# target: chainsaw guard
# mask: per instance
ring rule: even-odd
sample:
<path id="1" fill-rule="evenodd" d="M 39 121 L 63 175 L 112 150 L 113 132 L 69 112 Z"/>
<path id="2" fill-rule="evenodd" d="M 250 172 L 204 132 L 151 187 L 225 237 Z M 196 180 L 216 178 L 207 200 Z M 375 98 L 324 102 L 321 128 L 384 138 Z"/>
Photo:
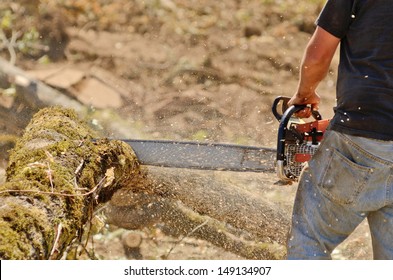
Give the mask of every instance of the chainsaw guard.
<path id="1" fill-rule="evenodd" d="M 277 176 L 278 178 L 284 181 L 289 181 L 294 180 L 285 172 L 285 168 L 284 161 L 282 160 L 277 160 L 276 162 L 276 166 Z"/>

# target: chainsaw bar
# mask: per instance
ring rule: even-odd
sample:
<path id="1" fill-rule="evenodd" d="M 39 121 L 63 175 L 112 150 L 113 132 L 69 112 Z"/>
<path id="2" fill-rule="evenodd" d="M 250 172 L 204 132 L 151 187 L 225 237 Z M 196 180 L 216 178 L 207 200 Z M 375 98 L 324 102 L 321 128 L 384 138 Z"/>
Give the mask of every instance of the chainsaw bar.
<path id="1" fill-rule="evenodd" d="M 164 140 L 133 140 L 127 139 L 123 141 L 129 144 L 135 152 L 140 164 L 164 167 L 184 168 L 208 170 L 247 172 L 275 172 L 274 161 L 275 163 L 276 150 L 271 148 L 215 143 L 188 142 Z"/>

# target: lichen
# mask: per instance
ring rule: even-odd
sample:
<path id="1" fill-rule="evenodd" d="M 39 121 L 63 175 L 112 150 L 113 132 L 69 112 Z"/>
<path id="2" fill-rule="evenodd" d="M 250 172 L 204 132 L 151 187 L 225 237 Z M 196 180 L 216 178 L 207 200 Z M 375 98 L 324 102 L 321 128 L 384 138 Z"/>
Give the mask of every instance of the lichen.
<path id="1" fill-rule="evenodd" d="M 127 183 L 138 171 L 138 164 L 131 148 L 120 141 L 111 141 L 107 140 L 93 141 L 94 134 L 86 124 L 81 122 L 73 111 L 59 107 L 44 108 L 35 115 L 26 129 L 23 137 L 19 139 L 10 154 L 9 165 L 6 171 L 7 181 L 4 185 L 0 186 L 0 198 L 3 202 L 0 212 L 0 259 L 39 259 L 60 258 L 70 242 L 83 232 L 84 225 L 91 217 L 92 209 L 97 203 L 107 201 L 116 189 Z M 113 169 L 113 177 L 109 182 L 106 174 L 108 169 Z"/>

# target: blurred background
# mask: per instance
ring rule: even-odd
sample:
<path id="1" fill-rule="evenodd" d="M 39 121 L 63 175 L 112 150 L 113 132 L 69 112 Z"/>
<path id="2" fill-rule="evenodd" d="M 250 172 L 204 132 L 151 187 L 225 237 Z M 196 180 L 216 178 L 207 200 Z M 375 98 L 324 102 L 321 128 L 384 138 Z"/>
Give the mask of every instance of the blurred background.
<path id="1" fill-rule="evenodd" d="M 279 95 L 292 96 L 297 84 L 300 61 L 305 47 L 314 29 L 314 22 L 324 4 L 325 0 L 227 0 L 223 1 L 203 0 L 95 0 L 1 0 L 0 5 L 0 56 L 2 60 L 26 72 L 28 76 L 49 86 L 67 98 L 60 105 L 76 109 L 102 136 L 129 138 L 192 140 L 275 147 L 278 123 L 271 113 L 271 103 Z M 31 117 L 39 108 L 56 102 L 34 106 L 18 93 L 18 88 L 5 74 L 7 66 L 0 66 L 0 182 L 4 181 L 4 174 L 8 151 Z M 200 240 L 184 239 L 171 258 L 239 258 Z M 139 252 L 140 241 L 133 258 L 158 258 L 175 242 L 155 228 L 136 233 L 145 243 L 145 251 Z M 124 232 L 115 230 L 96 237 L 95 249 L 102 258 L 125 258 L 125 252 L 119 240 Z M 321 112 L 326 119 L 332 115 L 335 98 L 335 80 L 337 61 L 335 57 L 330 73 L 320 86 L 319 92 L 322 97 Z M 108 251 L 108 244 L 112 239 L 118 242 L 110 244 L 112 249 Z M 162 241 L 158 247 L 157 239 Z"/>

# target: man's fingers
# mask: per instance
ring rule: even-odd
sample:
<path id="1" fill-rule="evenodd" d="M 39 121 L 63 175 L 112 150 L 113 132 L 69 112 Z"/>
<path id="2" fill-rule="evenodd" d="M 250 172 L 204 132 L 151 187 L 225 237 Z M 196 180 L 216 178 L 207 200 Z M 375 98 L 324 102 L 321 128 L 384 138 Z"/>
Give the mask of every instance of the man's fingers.
<path id="1" fill-rule="evenodd" d="M 307 107 L 299 111 L 295 114 L 298 117 L 303 118 L 307 118 L 311 116 L 311 108 L 309 107 Z"/>

